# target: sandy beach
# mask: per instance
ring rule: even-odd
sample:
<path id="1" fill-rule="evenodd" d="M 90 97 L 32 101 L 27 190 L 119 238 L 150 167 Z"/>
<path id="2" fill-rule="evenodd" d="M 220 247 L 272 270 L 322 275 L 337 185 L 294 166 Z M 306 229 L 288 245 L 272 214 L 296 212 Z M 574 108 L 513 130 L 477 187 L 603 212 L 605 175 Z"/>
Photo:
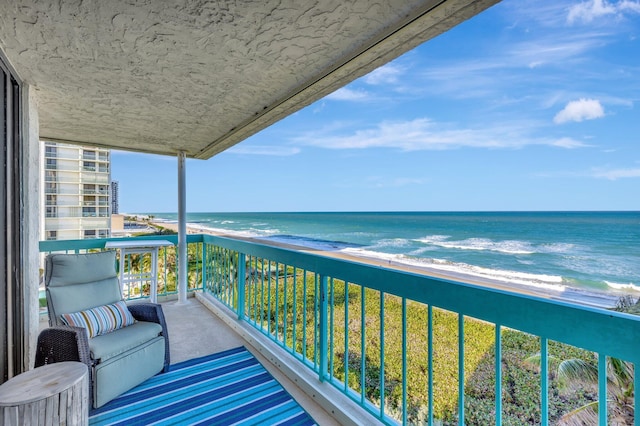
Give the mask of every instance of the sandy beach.
<path id="1" fill-rule="evenodd" d="M 469 284 L 551 300 L 581 304 L 594 307 L 609 308 L 614 307 L 617 297 L 612 295 L 588 293 L 567 287 L 562 291 L 549 291 L 515 283 L 508 283 L 480 278 L 459 273 L 443 273 L 442 271 L 425 267 L 408 265 L 392 261 L 384 261 L 380 259 L 354 255 L 336 251 L 330 251 L 279 242 L 268 241 L 258 238 L 252 238 L 217 232 L 204 228 L 187 226 L 187 234 L 205 234 L 242 240 L 254 243 L 278 247 L 310 253 L 317 255 L 367 264 L 378 267 L 382 267 L 441 279 Z M 151 221 L 152 225 L 178 232 L 178 225 L 174 223 Z"/>

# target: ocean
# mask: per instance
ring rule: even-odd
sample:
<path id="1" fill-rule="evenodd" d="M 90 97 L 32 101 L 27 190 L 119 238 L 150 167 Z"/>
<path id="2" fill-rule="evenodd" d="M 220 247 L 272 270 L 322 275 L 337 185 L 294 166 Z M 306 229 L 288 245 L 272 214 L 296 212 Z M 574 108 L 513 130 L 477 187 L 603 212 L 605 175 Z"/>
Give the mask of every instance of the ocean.
<path id="1" fill-rule="evenodd" d="M 271 241 L 282 242 L 383 260 L 391 263 L 409 265 L 449 275 L 458 280 L 486 281 L 525 289 L 547 296 L 601 306 L 612 306 L 621 294 L 640 298 L 640 212 L 325 212 L 303 213 L 187 213 L 187 221 L 190 227 Z M 158 219 L 175 222 L 178 214 L 166 213 L 148 213 Z"/>

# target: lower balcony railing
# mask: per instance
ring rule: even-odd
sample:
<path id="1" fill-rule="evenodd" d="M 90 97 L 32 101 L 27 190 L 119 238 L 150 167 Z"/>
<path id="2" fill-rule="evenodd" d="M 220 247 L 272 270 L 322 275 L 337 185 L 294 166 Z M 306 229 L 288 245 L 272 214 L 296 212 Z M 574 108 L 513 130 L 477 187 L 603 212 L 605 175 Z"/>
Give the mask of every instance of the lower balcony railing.
<path id="1" fill-rule="evenodd" d="M 574 420 L 578 424 L 640 424 L 634 415 L 636 378 L 633 370 L 640 358 L 640 316 L 570 304 L 402 271 L 334 257 L 209 235 L 188 235 L 189 290 L 203 289 L 232 310 L 240 321 L 245 321 L 290 353 L 296 361 L 313 371 L 320 382 L 327 382 L 386 424 L 555 424 L 562 420 Z M 160 250 L 158 290 L 159 296 L 176 293 L 176 247 Z M 101 250 L 107 240 L 41 241 L 41 252 Z M 129 298 L 148 297 L 148 288 L 141 287 L 127 292 Z M 177 236 L 159 236 L 176 244 Z M 135 270 L 134 259 L 126 267 Z"/>
<path id="2" fill-rule="evenodd" d="M 177 235 L 164 235 L 160 236 L 145 236 L 144 239 L 167 240 L 174 245 L 159 248 L 156 282 L 158 298 L 177 295 L 178 291 L 178 270 Z M 128 279 L 123 290 L 126 300 L 133 300 L 149 298 L 151 281 L 148 272 L 152 270 L 151 265 L 152 258 L 150 254 L 145 255 L 137 254 L 127 254 L 124 262 L 125 274 L 132 277 L 140 277 L 140 279 Z M 40 242 L 40 252 L 47 254 L 53 252 L 80 253 L 105 250 L 105 244 L 110 241 L 140 241 L 140 237 L 126 237 L 122 238 L 96 238 L 77 240 L 57 240 Z M 187 288 L 189 292 L 203 288 L 202 272 L 203 256 L 203 244 L 201 235 L 188 235 L 188 267 Z M 44 305 L 45 301 L 41 299 L 40 304 Z M 120 266 L 118 253 L 118 261 L 116 267 Z"/>

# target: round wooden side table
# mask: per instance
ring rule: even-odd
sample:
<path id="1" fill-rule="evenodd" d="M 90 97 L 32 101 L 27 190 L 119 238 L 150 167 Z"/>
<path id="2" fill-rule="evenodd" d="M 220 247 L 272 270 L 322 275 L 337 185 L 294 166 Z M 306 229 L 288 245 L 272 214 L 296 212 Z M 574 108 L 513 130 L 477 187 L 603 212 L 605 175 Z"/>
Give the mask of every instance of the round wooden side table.
<path id="1" fill-rule="evenodd" d="M 36 425 L 88 425 L 88 370 L 85 364 L 78 362 L 62 362 L 46 365 L 26 372 L 12 378 L 0 386 L 0 424 L 9 426 Z"/>

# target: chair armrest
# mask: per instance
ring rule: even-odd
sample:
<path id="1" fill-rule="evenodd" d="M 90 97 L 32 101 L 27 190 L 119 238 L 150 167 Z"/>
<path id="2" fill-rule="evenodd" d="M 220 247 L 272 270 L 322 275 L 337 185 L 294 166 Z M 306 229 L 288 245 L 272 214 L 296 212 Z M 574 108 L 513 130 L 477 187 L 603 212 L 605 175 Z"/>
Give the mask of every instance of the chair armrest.
<path id="1" fill-rule="evenodd" d="M 41 332 L 38 337 L 35 366 L 37 367 L 58 362 L 71 361 L 78 361 L 86 364 L 91 369 L 93 362 L 90 357 L 90 353 L 87 333 L 84 328 L 67 326 L 56 326 L 45 329 Z"/>
<path id="2" fill-rule="evenodd" d="M 162 325 L 162 334 L 165 339 L 165 360 L 163 372 L 169 371 L 170 359 L 170 353 L 169 336 L 167 327 L 162 307 L 160 304 L 148 303 L 135 303 L 127 306 L 134 318 L 141 321 L 153 322 Z"/>
<path id="3" fill-rule="evenodd" d="M 36 351 L 35 368 L 59 362 L 72 361 L 81 362 L 88 366 L 89 378 L 89 390 L 88 394 L 89 398 L 89 407 L 93 407 L 93 368 L 94 362 L 91 358 L 87 332 L 85 328 L 68 326 L 55 326 L 43 330 L 38 337 Z"/>

